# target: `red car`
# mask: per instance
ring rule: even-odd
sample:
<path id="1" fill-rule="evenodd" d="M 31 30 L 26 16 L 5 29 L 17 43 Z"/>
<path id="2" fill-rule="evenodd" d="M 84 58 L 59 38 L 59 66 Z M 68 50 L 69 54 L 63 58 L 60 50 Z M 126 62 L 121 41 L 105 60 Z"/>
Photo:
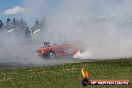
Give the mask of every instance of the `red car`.
<path id="1" fill-rule="evenodd" d="M 71 56 L 75 55 L 78 51 L 79 50 L 75 47 L 67 44 L 62 44 L 60 45 L 56 44 L 50 45 L 50 43 L 48 42 L 44 42 L 44 47 L 38 48 L 36 49 L 38 57 L 39 56 L 49 58 L 53 58 L 57 56 Z"/>

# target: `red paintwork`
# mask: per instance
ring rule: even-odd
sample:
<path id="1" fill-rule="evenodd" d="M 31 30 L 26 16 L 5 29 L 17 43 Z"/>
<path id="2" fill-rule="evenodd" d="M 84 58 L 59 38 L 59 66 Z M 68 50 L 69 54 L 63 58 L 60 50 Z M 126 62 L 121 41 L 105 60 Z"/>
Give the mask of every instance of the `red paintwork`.
<path id="1" fill-rule="evenodd" d="M 46 56 L 49 51 L 51 51 L 55 52 L 56 56 L 71 56 L 75 55 L 78 51 L 78 49 L 77 48 L 70 45 L 55 45 L 57 46 L 52 46 L 37 48 L 36 51 L 37 51 L 37 55 L 42 56 Z M 40 52 L 39 53 L 39 51 L 40 51 Z"/>

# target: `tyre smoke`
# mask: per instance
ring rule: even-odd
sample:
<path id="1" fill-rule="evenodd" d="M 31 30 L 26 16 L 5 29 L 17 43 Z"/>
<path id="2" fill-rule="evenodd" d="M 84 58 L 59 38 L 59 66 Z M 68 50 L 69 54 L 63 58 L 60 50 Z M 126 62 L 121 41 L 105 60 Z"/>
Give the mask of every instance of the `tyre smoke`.
<path id="1" fill-rule="evenodd" d="M 98 0 L 100 1 L 94 0 L 24 0 L 24 9 L 27 11 L 23 15 L 28 22 L 28 25 L 32 26 L 33 23 L 35 18 L 39 18 L 40 19 L 44 17 L 45 16 L 46 17 L 46 21 L 44 29 L 43 30 L 45 31 L 38 30 L 35 32 L 41 32 L 41 33 L 37 35 L 35 39 L 32 40 L 32 43 L 26 40 L 25 41 L 23 37 L 18 38 L 14 35 L 11 36 L 11 37 L 4 35 L 0 33 L 0 62 L 2 63 L 17 62 L 15 63 L 30 64 L 40 65 L 47 64 L 57 64 L 64 63 L 69 61 L 71 60 L 56 60 L 46 61 L 41 59 L 37 57 L 35 50 L 36 48 L 41 47 L 44 41 L 49 41 L 51 42 L 59 40 L 63 40 L 69 43 L 79 47 L 79 49 L 83 49 L 85 51 L 83 52 L 78 52 L 73 58 L 92 59 L 116 58 L 131 57 L 132 55 L 132 21 L 131 17 L 132 15 L 132 10 L 131 12 L 132 7 L 131 5 L 132 1 L 128 0 L 109 0 L 111 1 L 105 0 Z M 15 30 L 10 30 L 13 31 Z"/>
<path id="2" fill-rule="evenodd" d="M 36 16 L 41 17 L 46 16 L 46 27 L 48 31 L 44 32 L 44 35 L 41 36 L 43 40 L 48 40 L 52 41 L 53 40 L 57 40 L 61 34 L 61 38 L 62 38 L 67 41 L 74 44 L 77 42 L 79 43 L 76 45 L 82 45 L 81 47 L 85 48 L 86 52 L 84 52 L 80 54 L 78 54 L 78 58 L 113 58 L 130 57 L 132 56 L 131 51 L 132 53 L 132 32 L 131 27 L 132 29 L 131 22 L 132 11 L 130 10 L 132 7 L 130 3 L 132 3 L 132 1 L 128 0 L 109 0 L 111 1 L 103 0 L 98 1 L 96 0 L 54 0 L 56 1 L 50 0 L 38 0 L 40 1 L 32 0 L 25 0 L 25 8 L 27 8 L 29 12 L 26 14 L 27 20 L 29 20 L 33 17 Z"/>

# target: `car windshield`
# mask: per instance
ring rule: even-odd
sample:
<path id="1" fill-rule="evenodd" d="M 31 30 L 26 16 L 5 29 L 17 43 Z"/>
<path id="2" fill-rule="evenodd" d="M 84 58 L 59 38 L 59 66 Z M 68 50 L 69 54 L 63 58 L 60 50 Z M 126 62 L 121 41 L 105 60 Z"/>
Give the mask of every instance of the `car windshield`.
<path id="1" fill-rule="evenodd" d="M 56 43 L 52 44 L 56 46 L 57 45 L 58 46 L 62 45 L 62 43 L 54 42 Z"/>
<path id="2" fill-rule="evenodd" d="M 52 45 L 60 46 L 63 45 L 67 45 L 65 43 L 61 41 L 56 41 L 58 42 L 54 42 Z"/>

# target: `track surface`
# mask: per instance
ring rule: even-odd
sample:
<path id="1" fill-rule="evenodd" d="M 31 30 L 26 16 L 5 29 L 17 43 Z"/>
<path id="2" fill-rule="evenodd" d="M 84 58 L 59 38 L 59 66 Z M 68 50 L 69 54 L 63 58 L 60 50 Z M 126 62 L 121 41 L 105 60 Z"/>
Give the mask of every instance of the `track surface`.
<path id="1" fill-rule="evenodd" d="M 36 54 L 36 53 L 35 49 L 43 45 L 39 44 L 35 44 L 25 43 L 26 44 L 22 43 L 18 43 L 20 44 L 0 44 L 0 66 L 1 70 L 3 68 L 18 67 L 22 67 L 35 66 L 44 66 L 55 65 L 69 63 L 73 63 L 83 61 L 83 60 L 72 58 L 58 58 L 50 60 L 46 60 L 38 57 Z"/>
<path id="2" fill-rule="evenodd" d="M 45 66 L 56 65 L 68 63 L 72 63 L 85 62 L 85 61 L 89 62 L 94 60 L 94 61 L 97 59 L 87 59 L 83 60 L 83 59 L 72 58 L 68 58 L 64 57 L 52 59 L 49 60 L 43 59 L 37 56 L 36 53 L 35 49 L 43 45 L 40 43 L 33 43 L 35 44 L 29 43 L 18 43 L 16 44 L 0 44 L 0 69 L 5 68 L 20 67 L 25 67 L 40 66 Z"/>

